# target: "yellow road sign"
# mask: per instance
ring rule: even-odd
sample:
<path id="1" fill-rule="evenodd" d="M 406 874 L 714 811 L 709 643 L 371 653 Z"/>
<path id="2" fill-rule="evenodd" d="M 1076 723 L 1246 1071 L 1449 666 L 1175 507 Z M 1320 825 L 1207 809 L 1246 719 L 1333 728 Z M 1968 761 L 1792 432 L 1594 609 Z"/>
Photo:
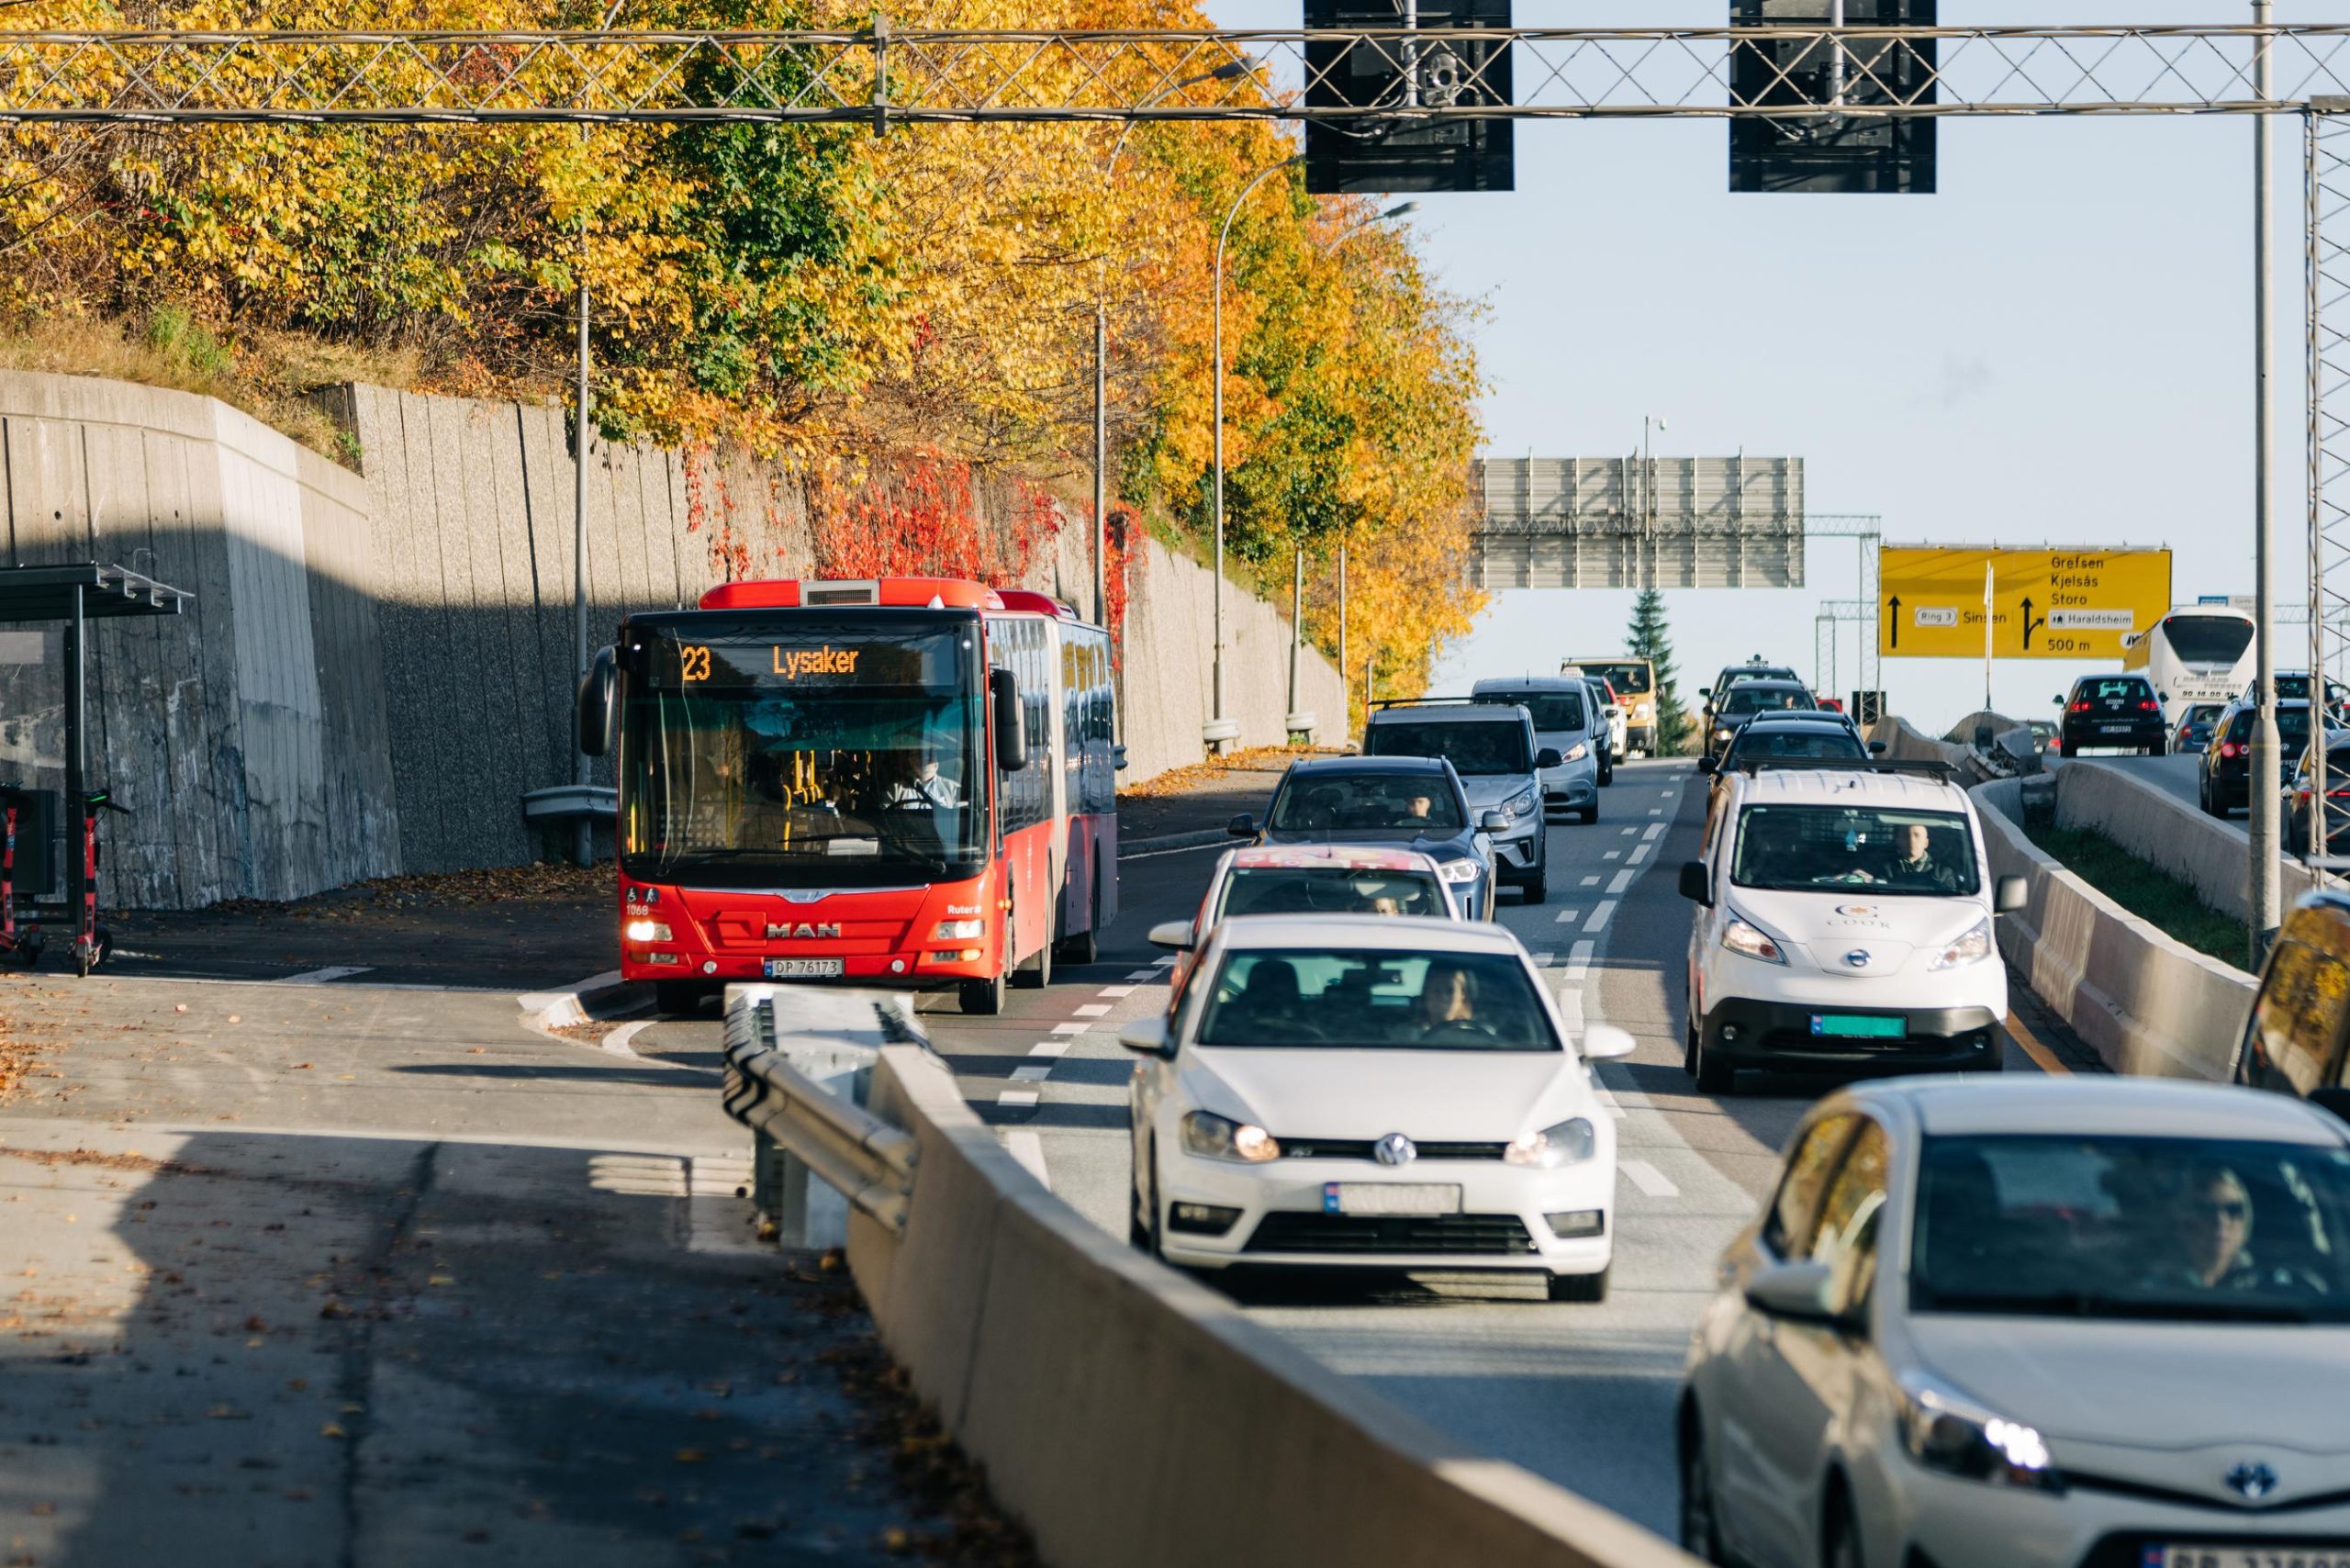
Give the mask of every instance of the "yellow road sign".
<path id="1" fill-rule="evenodd" d="M 2000 658 L 2119 658 L 2126 634 L 2152 628 L 2171 607 L 2171 553 L 2165 549 L 2021 549 L 1886 546 L 1880 555 L 1879 654 L 1884 656 L 1984 657 L 1986 566 L 1991 569 L 1990 653 Z"/>

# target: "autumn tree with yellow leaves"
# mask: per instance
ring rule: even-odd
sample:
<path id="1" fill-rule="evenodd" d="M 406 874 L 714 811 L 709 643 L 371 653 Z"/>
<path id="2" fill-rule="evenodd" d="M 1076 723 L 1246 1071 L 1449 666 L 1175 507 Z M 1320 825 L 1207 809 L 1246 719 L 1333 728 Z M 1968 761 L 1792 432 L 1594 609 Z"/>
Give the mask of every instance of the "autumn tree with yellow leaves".
<path id="1" fill-rule="evenodd" d="M 946 126 L 901 129 L 733 124 L 518 128 L 264 126 L 19 129 L 0 140 L 0 308 L 21 334 L 82 322 L 192 321 L 232 360 L 286 337 L 402 357 L 418 386 L 475 394 L 558 395 L 569 367 L 574 290 L 584 278 L 594 300 L 599 419 L 610 434 L 737 441 L 816 466 L 914 449 L 1024 474 L 1090 501 L 1094 310 L 1109 319 L 1114 497 L 1203 556 L 1212 527 L 1212 263 L 1217 225 L 1248 180 L 1296 151 L 1287 135 L 1259 122 Z M 1310 197 L 1292 169 L 1260 185 L 1233 222 L 1225 284 L 1226 514 L 1235 573 L 1280 599 L 1295 549 L 1310 560 L 1309 635 L 1336 652 L 1335 554 L 1348 551 L 1350 679 L 1375 657 L 1382 691 L 1417 690 L 1443 642 L 1464 633 L 1481 600 L 1465 577 L 1480 378 L 1466 336 L 1472 308 L 1435 285 L 1403 231 L 1360 197 Z M 609 11 L 513 0 L 385 0 L 379 5 L 206 0 L 159 10 L 86 0 L 49 0 L 28 10 L 0 8 L 0 28 L 523 28 L 599 25 Z M 933 1 L 890 17 L 896 28 L 1204 28 L 1204 15 L 1177 0 L 1099 0 L 1015 8 L 1001 0 Z M 620 0 L 621 27 L 765 30 L 863 27 L 868 12 L 818 0 Z M 1080 64 L 1040 58 L 1035 73 L 1067 72 L 1075 91 Z M 725 84 L 688 77 L 683 91 L 714 99 Z"/>

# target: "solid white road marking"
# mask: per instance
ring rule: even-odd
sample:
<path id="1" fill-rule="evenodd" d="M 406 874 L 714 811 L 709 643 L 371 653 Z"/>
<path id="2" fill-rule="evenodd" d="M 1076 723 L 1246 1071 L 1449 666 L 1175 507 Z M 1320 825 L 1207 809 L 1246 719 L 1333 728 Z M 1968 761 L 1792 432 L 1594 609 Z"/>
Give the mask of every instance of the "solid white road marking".
<path id="1" fill-rule="evenodd" d="M 1066 1038 L 1040 1042 L 1031 1047 L 1029 1055 L 1035 1057 L 1059 1058 L 1069 1050 L 1071 1042 Z"/>
<path id="2" fill-rule="evenodd" d="M 1653 846 L 1646 842 L 1635 846 L 1628 856 L 1627 865 L 1637 865 L 1644 860 Z"/>
<path id="3" fill-rule="evenodd" d="M 1611 899 L 1603 902 L 1596 907 L 1584 929 L 1587 934 L 1595 934 L 1605 929 L 1617 906 L 1617 901 Z"/>
<path id="4" fill-rule="evenodd" d="M 1097 993 L 1101 996 L 1118 999 L 1130 995 L 1136 988 L 1133 983 L 1102 987 Z"/>
<path id="5" fill-rule="evenodd" d="M 1037 1092 L 1031 1090 L 1006 1090 L 1000 1092 L 996 1102 L 999 1105 L 1017 1107 L 1033 1107 L 1038 1103 L 1040 1096 Z"/>
<path id="6" fill-rule="evenodd" d="M 1088 1032 L 1091 1026 L 1090 1023 L 1079 1022 L 1064 1022 L 1052 1025 L 1052 1032 L 1057 1035 L 1079 1035 Z"/>
<path id="7" fill-rule="evenodd" d="M 1050 1182 L 1041 1137 L 1035 1130 L 1025 1128 L 1001 1129 L 1002 1141 L 1014 1160 L 1049 1189 Z"/>
<path id="8" fill-rule="evenodd" d="M 1083 1004 L 1072 1009 L 1072 1016 L 1080 1018 L 1096 1018 L 1104 1015 L 1111 1010 L 1108 1004 Z"/>
<path id="9" fill-rule="evenodd" d="M 1651 825 L 1643 835 L 1644 839 L 1652 840 L 1659 836 L 1665 829 L 1666 824 L 1661 823 Z"/>
<path id="10" fill-rule="evenodd" d="M 1571 950 L 1566 977 L 1570 981 L 1579 982 L 1586 978 L 1591 958 L 1595 950 L 1595 944 L 1588 940 L 1575 942 Z"/>
<path id="11" fill-rule="evenodd" d="M 1052 1070 L 1049 1064 L 1022 1066 L 1015 1069 L 1011 1075 L 1012 1081 L 1018 1082 L 1039 1082 L 1048 1079 Z"/>
<path id="12" fill-rule="evenodd" d="M 374 966 L 331 966 L 281 978 L 276 983 L 291 985 L 321 985 L 339 980 L 373 971 Z"/>
<path id="13" fill-rule="evenodd" d="M 1649 1196 L 1663 1198 L 1679 1196 L 1680 1190 L 1673 1182 L 1652 1165 L 1645 1161 L 1618 1159 L 1618 1171 L 1628 1178 Z"/>
<path id="14" fill-rule="evenodd" d="M 1607 890 L 1612 895 L 1620 895 L 1626 891 L 1637 873 L 1628 868 L 1617 872 L 1611 880 Z M 1634 853 L 1636 857 L 1642 851 L 1636 849 Z"/>
<path id="15" fill-rule="evenodd" d="M 1601 879 L 1597 875 L 1590 875 L 1582 877 L 1580 885 L 1589 887 L 1597 885 Z"/>

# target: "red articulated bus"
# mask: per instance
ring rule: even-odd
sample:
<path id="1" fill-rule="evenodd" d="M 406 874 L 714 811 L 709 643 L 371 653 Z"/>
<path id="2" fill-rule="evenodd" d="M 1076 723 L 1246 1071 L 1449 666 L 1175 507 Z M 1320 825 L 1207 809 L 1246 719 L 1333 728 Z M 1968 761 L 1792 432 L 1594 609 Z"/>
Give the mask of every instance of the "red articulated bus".
<path id="1" fill-rule="evenodd" d="M 1116 907 L 1115 731 L 1109 636 L 1045 595 L 944 578 L 903 577 L 863 581 L 760 580 L 716 587 L 691 610 L 632 615 L 581 682 L 579 744 L 593 756 L 616 748 L 621 974 L 655 983 L 663 1009 L 687 1011 L 731 980 L 839 980 L 908 989 L 957 989 L 965 1013 L 998 1013 L 1006 983 L 1046 984 L 1055 955 L 1087 962 Z"/>

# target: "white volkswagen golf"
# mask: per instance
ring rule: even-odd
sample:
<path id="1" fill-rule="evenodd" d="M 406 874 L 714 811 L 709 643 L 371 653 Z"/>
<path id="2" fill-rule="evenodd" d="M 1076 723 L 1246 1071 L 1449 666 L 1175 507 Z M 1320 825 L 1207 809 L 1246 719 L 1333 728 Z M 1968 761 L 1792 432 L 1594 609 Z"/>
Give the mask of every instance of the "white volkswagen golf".
<path id="1" fill-rule="evenodd" d="M 1603 1300 L 1613 1244 L 1617 1135 L 1593 1083 L 1588 1059 L 1628 1055 L 1631 1037 L 1601 1025 L 1571 1042 L 1538 971 L 1514 935 L 1498 926 L 1354 916 L 1231 918 L 1218 926 L 1176 994 L 1169 1015 L 1126 1025 L 1120 1041 L 1141 1057 L 1131 1085 L 1134 1181 L 1129 1220 L 1135 1243 L 1184 1267 L 1333 1265 L 1427 1271 L 1505 1271 L 1545 1276 L 1551 1300 Z"/>
<path id="2" fill-rule="evenodd" d="M 2156 1080 L 2033 1078 L 1886 1081 L 1831 1094 L 1797 1127 L 1771 1204 L 1729 1249 L 1692 1345 L 1679 1417 L 1684 1543 L 1713 1562 L 1796 1568 L 2341 1568 L 2350 1562 L 2350 1129 L 2329 1114 L 2287 1096 Z"/>

